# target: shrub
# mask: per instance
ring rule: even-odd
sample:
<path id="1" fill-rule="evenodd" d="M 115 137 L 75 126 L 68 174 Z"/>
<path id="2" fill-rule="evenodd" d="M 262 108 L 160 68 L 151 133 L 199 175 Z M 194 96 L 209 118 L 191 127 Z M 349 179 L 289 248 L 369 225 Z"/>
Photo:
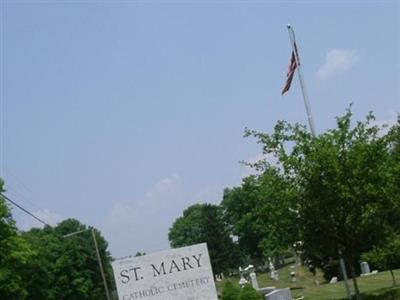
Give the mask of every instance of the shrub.
<path id="1" fill-rule="evenodd" d="M 230 281 L 226 281 L 223 288 L 221 298 L 223 300 L 238 300 L 241 291 L 240 288 L 236 285 L 235 285 Z"/>
<path id="2" fill-rule="evenodd" d="M 238 300 L 260 300 L 264 299 L 262 297 L 255 289 L 248 285 L 246 285 L 241 291 Z"/>

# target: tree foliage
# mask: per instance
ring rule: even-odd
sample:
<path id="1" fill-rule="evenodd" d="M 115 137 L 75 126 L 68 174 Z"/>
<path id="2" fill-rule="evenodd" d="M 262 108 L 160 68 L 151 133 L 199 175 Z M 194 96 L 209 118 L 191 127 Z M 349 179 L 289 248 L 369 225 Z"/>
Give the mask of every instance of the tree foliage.
<path id="1" fill-rule="evenodd" d="M 393 271 L 395 269 L 400 268 L 400 234 L 398 235 L 391 236 L 384 240 L 379 246 L 375 246 L 372 250 L 362 255 L 362 259 L 372 264 L 373 267 L 382 270 L 390 270 L 392 277 L 393 285 L 396 285 L 396 280 Z"/>
<path id="2" fill-rule="evenodd" d="M 220 207 L 212 204 L 196 204 L 185 209 L 182 216 L 175 220 L 174 225 L 170 229 L 168 237 L 172 247 L 181 247 L 204 242 L 207 244 L 214 273 L 218 274 L 233 268 L 236 268 L 239 258 L 236 245 L 232 241 L 226 224 L 223 219 Z"/>
<path id="3" fill-rule="evenodd" d="M 399 184 L 397 171 L 399 170 L 398 141 L 398 129 L 392 128 L 388 135 L 373 123 L 374 117 L 371 112 L 364 121 L 351 126 L 352 114 L 350 108 L 344 116 L 337 118 L 337 127 L 315 137 L 308 132 L 305 127 L 298 124 L 292 125 L 284 121 L 278 122 L 272 134 L 268 134 L 247 130 L 246 135 L 255 137 L 262 146 L 264 154 L 271 154 L 276 157 L 282 174 L 296 190 L 301 234 L 305 252 L 318 264 L 322 265 L 338 255 L 339 248 L 342 252 L 353 278 L 357 275 L 355 267 L 361 254 L 380 242 L 385 235 L 398 230 L 400 217 L 398 188 Z M 271 167 L 266 164 L 265 172 Z"/>
<path id="4" fill-rule="evenodd" d="M 16 299 L 20 300 L 27 299 L 28 293 L 26 279 L 26 275 L 24 272 L 35 253 L 27 242 L 22 238 L 18 232 L 10 210 L 3 197 L 0 194 L 0 299 L 7 299 L 11 300 Z M 0 193 L 4 193 L 4 183 L 0 177 Z"/>
<path id="5" fill-rule="evenodd" d="M 35 228 L 23 233 L 18 232 L 10 210 L 2 197 L 0 197 L 0 299 L 15 300 L 79 300 L 106 299 L 104 289 L 91 233 L 90 228 L 73 219 L 65 220 L 53 228 L 47 226 L 43 229 Z M 103 265 L 106 269 L 106 278 L 111 288 L 113 283 L 111 267 L 111 257 L 107 249 L 107 243 L 99 231 L 95 230 L 96 237 Z M 81 230 L 87 230 L 77 235 L 66 238 L 62 236 Z M 0 191 L 4 192 L 3 183 L 0 179 Z"/>
<path id="6" fill-rule="evenodd" d="M 288 181 L 280 174 L 278 169 L 274 167 L 270 167 L 258 176 L 251 176 L 244 179 L 241 186 L 225 190 L 223 200 L 221 204 L 224 209 L 224 215 L 234 235 L 238 236 L 239 240 L 239 245 L 253 258 L 260 261 L 267 257 L 272 257 L 280 255 L 299 239 L 297 221 L 297 214 L 294 190 Z"/>
<path id="7" fill-rule="evenodd" d="M 245 285 L 241 290 L 238 300 L 261 300 L 263 299 L 261 295 L 252 287 L 249 285 Z"/>
<path id="8" fill-rule="evenodd" d="M 33 272 L 31 282 L 32 291 L 35 296 L 31 295 L 31 299 L 63 299 L 68 300 L 89 299 L 106 299 L 103 285 L 90 228 L 73 219 L 67 219 L 60 223 L 55 228 L 32 229 L 24 234 L 25 239 L 29 241 L 37 251 L 38 255 L 34 261 L 35 269 L 41 270 L 39 273 Z M 106 267 L 106 276 L 109 286 L 113 283 L 110 267 L 111 257 L 107 250 L 107 243 L 97 230 L 95 230 L 96 236 L 103 265 Z M 69 237 L 63 237 L 67 234 L 83 230 L 83 232 Z"/>
<path id="9" fill-rule="evenodd" d="M 226 281 L 223 287 L 221 298 L 223 300 L 259 300 L 263 299 L 261 295 L 252 287 L 250 285 L 246 285 L 242 288 L 241 288 L 230 281 Z"/>
<path id="10" fill-rule="evenodd" d="M 240 294 L 240 287 L 231 282 L 232 281 L 227 280 L 224 284 L 221 296 L 221 300 L 238 300 L 238 298 Z"/>

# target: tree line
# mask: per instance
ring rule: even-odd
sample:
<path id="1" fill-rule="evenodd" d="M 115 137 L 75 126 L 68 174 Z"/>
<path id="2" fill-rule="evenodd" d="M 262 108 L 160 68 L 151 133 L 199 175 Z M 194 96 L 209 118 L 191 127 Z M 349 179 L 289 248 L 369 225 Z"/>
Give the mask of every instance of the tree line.
<path id="1" fill-rule="evenodd" d="M 372 266 L 381 270 L 400 268 L 400 120 L 392 126 L 378 126 L 372 113 L 368 114 L 364 120 L 352 124 L 351 106 L 343 116 L 336 118 L 336 127 L 313 137 L 304 125 L 278 121 L 271 134 L 245 129 L 245 136 L 254 138 L 261 147 L 264 157 L 274 157 L 274 161 L 264 159 L 249 165 L 257 170 L 257 174 L 243 178 L 241 185 L 225 190 L 220 205 L 196 204 L 184 210 L 183 215 L 176 220 L 169 231 L 169 240 L 173 247 L 182 246 L 198 242 L 208 242 L 213 267 L 216 272 L 229 272 L 248 262 L 261 266 L 270 258 L 277 258 L 296 251 L 313 272 L 317 266 L 323 271 L 327 279 L 333 276 L 343 277 L 339 269 L 339 252 L 343 258 L 357 294 L 359 293 L 356 277 L 359 273 L 359 261 L 366 258 Z"/>
<path id="2" fill-rule="evenodd" d="M 55 227 L 34 228 L 25 232 L 18 231 L 10 209 L 4 198 L 0 196 L 0 299 L 21 300 L 27 299 L 32 300 L 77 300 L 106 299 L 103 285 L 90 228 L 74 219 L 68 219 L 61 222 Z M 105 276 L 109 286 L 113 288 L 114 282 L 110 263 L 112 258 L 107 250 L 108 244 L 99 231 L 95 229 L 95 234 L 102 262 L 105 267 Z M 4 183 L 0 178 L 0 193 L 4 192 Z M 69 237 L 64 236 L 77 231 L 82 233 Z"/>

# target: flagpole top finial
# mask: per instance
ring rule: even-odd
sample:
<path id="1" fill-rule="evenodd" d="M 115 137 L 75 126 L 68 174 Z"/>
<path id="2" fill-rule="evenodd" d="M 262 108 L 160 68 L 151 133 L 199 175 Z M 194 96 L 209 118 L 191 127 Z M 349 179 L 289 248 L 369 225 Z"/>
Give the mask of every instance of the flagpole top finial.
<path id="1" fill-rule="evenodd" d="M 287 24 L 287 28 L 290 29 L 291 28 L 291 24 Z"/>

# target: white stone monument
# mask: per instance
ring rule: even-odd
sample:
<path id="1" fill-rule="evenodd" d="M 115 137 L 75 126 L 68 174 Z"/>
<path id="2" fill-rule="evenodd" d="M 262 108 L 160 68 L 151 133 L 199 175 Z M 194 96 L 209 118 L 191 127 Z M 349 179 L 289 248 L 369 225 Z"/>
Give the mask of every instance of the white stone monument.
<path id="1" fill-rule="evenodd" d="M 247 284 L 248 281 L 244 278 L 243 270 L 240 266 L 239 269 L 240 276 L 239 285 L 243 288 L 245 284 Z"/>
<path id="2" fill-rule="evenodd" d="M 371 273 L 370 268 L 368 262 L 363 261 L 363 262 L 360 263 L 361 271 L 361 276 L 369 275 Z"/>
<path id="3" fill-rule="evenodd" d="M 291 292 L 289 288 L 284 288 L 286 289 L 277 289 L 265 295 L 265 299 L 268 300 L 293 300 L 293 298 Z"/>
<path id="4" fill-rule="evenodd" d="M 271 258 L 268 258 L 269 262 L 270 276 L 271 279 L 275 280 L 279 280 L 279 275 L 275 269 L 274 264 L 272 262 Z"/>
<path id="5" fill-rule="evenodd" d="M 295 271 L 291 271 L 290 274 L 291 278 L 291 282 L 294 283 L 297 281 L 296 275 Z"/>
<path id="6" fill-rule="evenodd" d="M 259 290 L 259 286 L 256 275 L 255 270 L 255 269 L 251 264 L 251 268 L 248 269 L 249 273 L 250 271 L 249 275 L 252 287 L 257 290 Z"/>

